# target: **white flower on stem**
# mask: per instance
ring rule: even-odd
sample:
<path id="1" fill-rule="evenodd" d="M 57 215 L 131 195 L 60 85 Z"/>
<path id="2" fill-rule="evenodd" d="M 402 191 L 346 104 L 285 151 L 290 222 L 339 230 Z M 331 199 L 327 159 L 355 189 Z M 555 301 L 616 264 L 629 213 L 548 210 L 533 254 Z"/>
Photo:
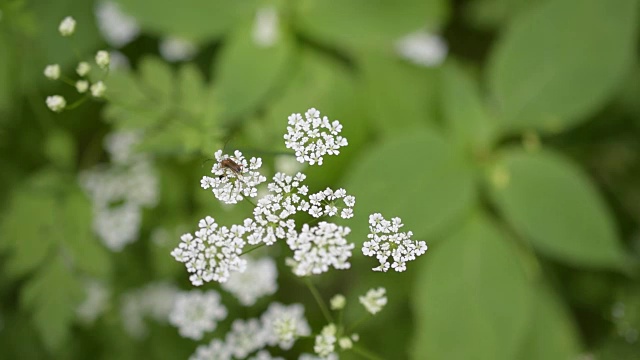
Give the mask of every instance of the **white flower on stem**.
<path id="1" fill-rule="evenodd" d="M 106 90 L 106 86 L 102 81 L 98 81 L 98 82 L 92 85 L 91 84 L 90 90 L 93 97 L 99 98 L 103 96 Z"/>
<path id="2" fill-rule="evenodd" d="M 256 45 L 263 47 L 271 47 L 277 42 L 279 35 L 279 30 L 278 26 L 279 20 L 277 10 L 273 5 L 261 8 L 257 11 L 253 27 L 253 40 Z"/>
<path id="3" fill-rule="evenodd" d="M 266 181 L 266 178 L 257 171 L 262 165 L 262 159 L 253 157 L 248 162 L 240 151 L 236 150 L 233 155 L 222 154 L 222 150 L 218 150 L 215 154 L 216 163 L 212 167 L 211 172 L 215 177 L 204 176 L 201 180 L 201 188 L 206 189 L 211 188 L 214 195 L 218 200 L 228 204 L 234 204 L 240 201 L 245 197 L 257 197 L 257 186 Z"/>
<path id="4" fill-rule="evenodd" d="M 219 339 L 213 339 L 210 343 L 206 345 L 202 345 L 198 346 L 195 353 L 189 357 L 189 360 L 232 360 L 231 351 L 227 345 Z"/>
<path id="5" fill-rule="evenodd" d="M 347 242 L 346 237 L 350 232 L 350 228 L 336 225 L 332 223 L 321 222 L 316 226 L 310 228 L 308 224 L 304 224 L 300 233 L 287 239 L 287 243 L 292 251 L 294 251 L 293 260 L 290 264 L 293 268 L 293 272 L 298 276 L 305 276 L 321 274 L 328 271 L 330 267 L 337 269 L 349 269 L 351 265 L 348 261 L 351 256 L 355 245 Z"/>
<path id="6" fill-rule="evenodd" d="M 311 165 L 317 164 L 322 166 L 324 155 L 338 155 L 341 147 L 348 145 L 347 139 L 339 135 L 342 129 L 342 125 L 336 120 L 332 122 L 325 116 L 321 118 L 318 110 L 311 108 L 305 114 L 304 120 L 301 114 L 295 113 L 289 116 L 288 121 L 287 134 L 284 135 L 285 143 L 286 147 L 295 151 L 296 159 L 302 163 L 307 162 Z"/>
<path id="7" fill-rule="evenodd" d="M 246 269 L 243 273 L 235 272 L 230 275 L 229 280 L 221 285 L 222 288 L 235 296 L 243 306 L 251 306 L 255 304 L 258 298 L 276 293 L 278 287 L 277 282 L 277 268 L 273 259 L 266 257 L 258 260 L 252 260 L 248 259 Z"/>
<path id="8" fill-rule="evenodd" d="M 396 52 L 402 57 L 418 65 L 428 67 L 438 66 L 443 62 L 447 55 L 448 49 L 447 44 L 443 38 L 438 35 L 431 34 L 424 30 L 420 30 L 409 34 L 397 41 L 396 46 Z"/>
<path id="9" fill-rule="evenodd" d="M 188 40 L 177 37 L 167 37 L 162 40 L 159 45 L 159 50 L 162 57 L 166 60 L 170 62 L 184 61 L 189 60 L 194 57 L 198 50 L 197 46 L 192 42 Z"/>
<path id="10" fill-rule="evenodd" d="M 66 37 L 71 35 L 75 32 L 76 22 L 74 18 L 70 16 L 68 16 L 63 19 L 59 25 L 58 29 L 61 35 Z"/>
<path id="11" fill-rule="evenodd" d="M 247 357 L 251 353 L 257 350 L 264 348 L 266 344 L 265 334 L 259 320 L 258 319 L 240 320 L 239 319 L 232 322 L 231 331 L 227 333 L 225 342 L 227 346 L 234 358 L 243 359 Z"/>
<path id="12" fill-rule="evenodd" d="M 322 329 L 320 334 L 316 336 L 315 340 L 314 351 L 322 358 L 326 358 L 332 354 L 335 350 L 336 336 L 337 330 L 335 324 L 329 324 Z"/>
<path id="13" fill-rule="evenodd" d="M 261 317 L 265 336 L 266 343 L 271 346 L 278 345 L 281 349 L 286 350 L 290 349 L 293 345 L 298 337 L 311 335 L 311 331 L 310 327 L 304 315 L 304 306 L 301 304 L 294 304 L 286 306 L 279 303 L 272 303 Z"/>
<path id="14" fill-rule="evenodd" d="M 403 225 L 400 218 L 394 218 L 390 221 L 384 219 L 381 214 L 376 213 L 369 216 L 370 232 L 368 235 L 368 241 L 364 242 L 362 250 L 365 256 L 376 257 L 381 265 L 372 270 L 386 272 L 391 268 L 398 272 L 406 271 L 406 262 L 414 260 L 427 251 L 427 244 L 423 241 L 412 240 L 413 233 L 411 231 L 405 232 L 398 232 Z M 389 263 L 390 257 L 393 262 Z"/>
<path id="15" fill-rule="evenodd" d="M 66 101 L 63 96 L 58 95 L 54 95 L 52 96 L 48 96 L 46 99 L 46 104 L 49 109 L 55 112 L 61 112 L 66 106 Z"/>
<path id="16" fill-rule="evenodd" d="M 184 234 L 181 238 L 181 243 L 170 253 L 176 260 L 185 264 L 188 272 L 192 273 L 190 280 L 194 286 L 199 286 L 206 282 L 215 281 L 226 282 L 233 271 L 243 272 L 246 268 L 246 260 L 239 257 L 246 243 L 243 238 L 246 231 L 243 225 L 234 225 L 230 228 L 218 225 L 213 218 L 207 217 L 199 221 L 199 230 L 195 232 L 195 237 L 191 234 Z"/>
<path id="17" fill-rule="evenodd" d="M 119 4 L 113 1 L 101 1 L 96 4 L 95 11 L 97 24 L 100 31 L 105 40 L 111 45 L 115 47 L 121 47 L 127 44 L 136 38 L 140 32 L 140 28 L 135 18 L 123 12 Z"/>
<path id="18" fill-rule="evenodd" d="M 45 77 L 51 80 L 55 80 L 59 79 L 61 71 L 60 67 L 57 63 L 52 65 L 47 65 L 44 70 L 44 73 Z"/>
<path id="19" fill-rule="evenodd" d="M 346 297 L 341 294 L 337 294 L 331 298 L 330 301 L 330 306 L 332 310 L 343 310 L 346 305 Z"/>
<path id="20" fill-rule="evenodd" d="M 309 196 L 309 207 L 307 211 L 311 216 L 318 218 L 324 216 L 334 216 L 339 213 L 342 218 L 347 219 L 353 217 L 353 207 L 355 204 L 355 197 L 351 195 L 347 195 L 346 191 L 342 188 L 335 191 L 329 188 L 325 189 L 325 190 Z"/>
<path id="21" fill-rule="evenodd" d="M 188 292 L 183 292 L 177 295 L 173 308 L 169 316 L 169 320 L 171 324 L 177 327 L 181 336 L 197 340 L 201 339 L 204 333 L 215 330 L 218 322 L 225 319 L 227 315 L 227 309 L 222 305 L 220 296 L 216 291 L 212 290 L 205 292 L 198 290 L 193 290 Z"/>
<path id="22" fill-rule="evenodd" d="M 253 356 L 247 359 L 250 360 L 284 360 L 284 358 L 280 357 L 273 357 L 270 353 L 265 350 L 261 350 Z"/>
<path id="23" fill-rule="evenodd" d="M 109 67 L 110 61 L 110 53 L 104 50 L 101 50 L 96 53 L 95 58 L 96 63 L 99 67 L 103 69 L 107 69 Z"/>
<path id="24" fill-rule="evenodd" d="M 79 76 L 83 77 L 87 75 L 90 71 L 91 69 L 91 65 L 88 63 L 83 61 L 79 63 L 78 64 L 76 68 L 76 72 Z"/>
<path id="25" fill-rule="evenodd" d="M 383 309 L 383 307 L 387 304 L 386 289 L 382 287 L 368 290 L 365 296 L 360 296 L 359 299 L 360 303 L 365 307 L 368 312 L 374 315 Z"/>
<path id="26" fill-rule="evenodd" d="M 80 93 L 85 93 L 89 88 L 89 82 L 86 80 L 77 80 L 75 84 L 76 90 Z"/>

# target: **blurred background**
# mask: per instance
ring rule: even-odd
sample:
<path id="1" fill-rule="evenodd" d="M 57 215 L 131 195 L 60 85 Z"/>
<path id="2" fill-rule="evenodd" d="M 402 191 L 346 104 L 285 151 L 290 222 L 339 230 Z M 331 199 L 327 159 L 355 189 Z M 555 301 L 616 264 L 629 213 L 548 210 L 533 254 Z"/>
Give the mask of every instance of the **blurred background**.
<path id="1" fill-rule="evenodd" d="M 386 286 L 389 305 L 359 329 L 361 344 L 383 359 L 582 359 L 640 359 L 640 28 L 640 6 L 638 0 L 284 0 L 262 1 L 182 0 L 48 1 L 0 0 L 0 297 L 0 357 L 8 359 L 185 359 L 210 338 L 223 337 L 232 319 L 259 316 L 271 301 L 304 303 L 310 324 L 318 331 L 323 320 L 304 284 L 284 265 L 287 246 L 268 247 L 251 255 L 275 257 L 278 267 L 278 291 L 247 308 L 213 282 L 202 288 L 220 290 L 229 318 L 201 342 L 182 338 L 166 319 L 175 292 L 192 289 L 186 270 L 169 255 L 182 233 L 194 231 L 198 220 L 209 214 L 224 224 L 234 224 L 252 212 L 249 203 L 223 207 L 198 181 L 209 172 L 214 151 L 224 148 L 263 158 L 266 175 L 303 169 L 311 189 L 344 187 L 357 198 L 350 241 L 356 242 L 352 270 L 330 272 L 314 279 L 325 300 L 340 292 L 348 297 L 346 320 L 355 321 L 362 313 L 356 298 L 371 287 Z M 329 157 L 321 167 L 301 168 L 283 147 L 287 116 L 313 107 L 342 123 L 349 145 L 338 157 Z M 401 217 L 416 239 L 426 240 L 430 250 L 401 273 L 374 273 L 375 259 L 364 258 L 358 249 L 366 239 L 368 213 Z M 78 61 L 89 61 L 101 48 L 111 52 L 111 69 L 106 76 L 94 67 L 90 79 L 104 79 L 107 89 L 103 99 L 91 99 L 74 89 Z M 75 35 L 61 38 L 57 27 L 66 15 L 78 20 Z M 58 114 L 49 110 L 44 99 L 55 94 L 65 96 L 68 108 Z M 60 64 L 63 76 L 53 82 L 42 74 L 47 64 Z M 300 341 L 289 353 L 273 352 L 291 360 L 312 343 Z M 345 352 L 341 359 L 362 358 Z"/>

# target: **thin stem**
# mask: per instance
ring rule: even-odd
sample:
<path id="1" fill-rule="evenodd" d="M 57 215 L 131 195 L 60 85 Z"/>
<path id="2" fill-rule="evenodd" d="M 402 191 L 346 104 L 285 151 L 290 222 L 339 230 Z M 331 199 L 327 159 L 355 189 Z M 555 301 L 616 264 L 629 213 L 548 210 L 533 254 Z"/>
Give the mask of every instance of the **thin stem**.
<path id="1" fill-rule="evenodd" d="M 359 326 L 365 321 L 369 319 L 370 317 L 370 315 L 368 314 L 364 314 L 366 315 L 362 317 L 351 326 L 349 328 L 346 332 L 347 333 L 351 333 Z"/>
<path id="2" fill-rule="evenodd" d="M 243 198 L 252 205 L 253 205 L 254 208 L 258 206 L 251 200 L 246 196 L 243 197 Z"/>
<path id="3" fill-rule="evenodd" d="M 254 247 L 244 251 L 238 256 L 240 256 L 244 255 L 262 247 L 265 246 L 265 243 L 262 243 L 255 246 Z"/>
<path id="4" fill-rule="evenodd" d="M 355 345 L 354 345 L 352 349 L 355 353 L 366 359 L 373 360 L 382 360 L 382 358 L 363 348 L 359 346 Z"/>
<path id="5" fill-rule="evenodd" d="M 65 108 L 65 110 L 71 110 L 76 108 L 88 100 L 89 96 L 85 96 L 83 97 Z"/>
<path id="6" fill-rule="evenodd" d="M 325 318 L 328 323 L 333 323 L 333 320 L 331 315 L 326 305 L 322 299 L 317 289 L 310 280 L 308 276 L 304 278 L 305 283 L 309 289 L 312 294 Z"/>

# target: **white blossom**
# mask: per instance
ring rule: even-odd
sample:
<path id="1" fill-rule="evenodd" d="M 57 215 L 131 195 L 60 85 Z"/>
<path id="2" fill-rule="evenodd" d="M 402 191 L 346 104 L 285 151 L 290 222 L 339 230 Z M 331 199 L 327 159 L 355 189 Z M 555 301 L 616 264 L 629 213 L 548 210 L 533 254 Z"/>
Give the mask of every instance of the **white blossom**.
<path id="1" fill-rule="evenodd" d="M 304 120 L 301 114 L 295 113 L 289 116 L 288 121 L 287 134 L 284 135 L 285 143 L 286 147 L 295 151 L 296 159 L 302 163 L 307 162 L 311 165 L 317 164 L 322 166 L 324 155 L 336 155 L 340 153 L 339 149 L 348 144 L 346 138 L 339 135 L 342 129 L 340 122 L 336 120 L 332 122 L 325 116 L 321 118 L 318 110 L 311 108 L 305 114 Z"/>
<path id="2" fill-rule="evenodd" d="M 341 349 L 346 350 L 351 349 L 353 346 L 353 341 L 348 337 L 341 337 L 338 341 L 338 343 Z"/>
<path id="3" fill-rule="evenodd" d="M 201 339 L 204 333 L 215 330 L 218 322 L 226 318 L 227 314 L 227 310 L 221 302 L 221 297 L 216 291 L 212 290 L 205 292 L 198 290 L 191 290 L 193 291 L 179 293 L 176 297 L 173 308 L 169 316 L 169 320 L 171 324 L 177 327 L 181 336 L 197 340 Z"/>
<path id="4" fill-rule="evenodd" d="M 395 217 L 390 221 L 384 219 L 381 214 L 376 213 L 369 216 L 370 232 L 368 235 L 369 240 L 364 242 L 362 250 L 365 256 L 376 257 L 381 265 L 372 270 L 386 272 L 391 268 L 398 272 L 406 271 L 406 262 L 414 260 L 427 251 L 427 244 L 423 241 L 412 240 L 413 233 L 411 231 L 405 232 L 398 232 L 403 225 L 400 218 Z M 389 263 L 390 257 L 393 262 Z"/>
<path id="5" fill-rule="evenodd" d="M 44 70 L 44 73 L 45 77 L 51 80 L 55 80 L 59 79 L 61 71 L 60 66 L 57 64 L 53 64 L 51 65 L 47 65 Z"/>
<path id="6" fill-rule="evenodd" d="M 360 303 L 365 307 L 368 312 L 374 315 L 383 309 L 383 307 L 387 304 L 386 289 L 382 287 L 368 290 L 365 296 L 360 296 L 359 299 Z"/>
<path id="7" fill-rule="evenodd" d="M 199 230 L 193 234 L 184 234 L 181 238 L 181 243 L 170 253 L 176 260 L 185 264 L 188 272 L 192 273 L 190 279 L 193 285 L 198 286 L 211 281 L 226 282 L 233 271 L 243 272 L 246 268 L 246 260 L 239 258 L 246 241 L 242 238 L 246 231 L 243 225 L 234 225 L 229 228 L 225 226 L 219 226 L 211 216 L 199 221 Z"/>
<path id="8" fill-rule="evenodd" d="M 261 7 L 258 11 L 257 10 L 253 28 L 253 42 L 259 46 L 264 47 L 271 47 L 276 43 L 279 37 L 279 20 L 277 10 L 274 6 Z"/>
<path id="9" fill-rule="evenodd" d="M 149 317 L 160 323 L 167 323 L 169 315 L 172 310 L 176 296 L 179 292 L 177 288 L 169 283 L 160 282 L 151 283 L 143 287 L 124 294 L 121 301 L 121 315 L 124 327 L 127 333 L 136 338 L 141 338 L 148 332 L 143 318 Z"/>
<path id="10" fill-rule="evenodd" d="M 251 353 L 265 347 L 266 343 L 265 333 L 259 320 L 255 319 L 243 320 L 237 319 L 232 323 L 231 330 L 226 336 L 225 342 L 234 357 L 240 359 L 244 359 Z"/>
<path id="11" fill-rule="evenodd" d="M 333 353 L 326 357 L 320 357 L 314 354 L 313 354 L 304 353 L 299 356 L 298 360 L 338 360 L 339 358 L 336 353 Z"/>
<path id="12" fill-rule="evenodd" d="M 257 171 L 262 165 L 262 159 L 253 157 L 248 162 L 240 151 L 236 150 L 233 156 L 222 154 L 222 150 L 218 150 L 215 154 L 216 163 L 212 167 L 211 172 L 215 177 L 204 176 L 201 180 L 201 188 L 206 189 L 211 188 L 216 198 L 221 201 L 228 204 L 234 204 L 246 197 L 257 197 L 257 186 L 261 183 L 265 182 L 266 178 Z"/>
<path id="13" fill-rule="evenodd" d="M 196 351 L 193 355 L 189 357 L 189 360 L 232 360 L 231 351 L 227 345 L 219 339 L 213 339 L 209 344 L 205 345 L 201 345 L 197 347 Z"/>
<path id="14" fill-rule="evenodd" d="M 273 357 L 270 353 L 265 350 L 261 350 L 253 356 L 247 359 L 250 360 L 284 360 L 284 358 L 280 357 Z"/>
<path id="15" fill-rule="evenodd" d="M 103 96 L 106 90 L 106 85 L 101 81 L 99 81 L 92 85 L 91 85 L 90 89 L 92 96 L 99 98 Z"/>
<path id="16" fill-rule="evenodd" d="M 307 321 L 304 315 L 304 306 L 301 304 L 294 304 L 286 306 L 279 303 L 272 303 L 267 310 L 261 317 L 266 341 L 268 345 L 273 346 L 277 345 L 282 349 L 287 350 L 291 348 L 298 337 L 311 335 L 311 330 Z"/>
<path id="17" fill-rule="evenodd" d="M 243 273 L 235 272 L 229 276 L 229 280 L 221 285 L 222 288 L 235 296 L 243 306 L 251 306 L 255 304 L 258 298 L 268 295 L 274 294 L 277 290 L 277 268 L 273 259 L 268 256 L 258 260 L 247 260 L 246 269 Z"/>
<path id="18" fill-rule="evenodd" d="M 90 324 L 94 322 L 99 316 L 105 312 L 108 304 L 110 293 L 109 289 L 101 282 L 93 280 L 85 282 L 85 290 L 86 296 L 83 302 L 77 306 L 76 311 L 77 316 L 85 323 Z"/>
<path id="19" fill-rule="evenodd" d="M 77 80 L 75 84 L 76 90 L 80 93 L 85 93 L 89 88 L 89 82 L 86 80 Z"/>
<path id="20" fill-rule="evenodd" d="M 49 109 L 55 112 L 61 112 L 66 106 L 66 102 L 65 98 L 59 95 L 54 95 L 52 96 L 48 96 L 46 99 L 46 104 Z"/>
<path id="21" fill-rule="evenodd" d="M 184 61 L 192 59 L 196 54 L 198 49 L 196 45 L 192 42 L 188 40 L 181 38 L 172 36 L 162 39 L 159 45 L 159 50 L 162 57 L 166 60 L 171 62 Z"/>
<path id="22" fill-rule="evenodd" d="M 59 25 L 58 29 L 61 35 L 66 37 L 71 35 L 75 32 L 76 22 L 74 18 L 70 16 L 68 16 L 63 19 Z"/>
<path id="23" fill-rule="evenodd" d="M 396 42 L 396 52 L 402 57 L 418 65 L 429 67 L 438 66 L 443 62 L 447 55 L 448 49 L 447 44 L 443 38 L 438 35 L 435 35 L 423 30 L 421 30 L 408 34 Z"/>
<path id="24" fill-rule="evenodd" d="M 317 275 L 328 271 L 330 267 L 337 269 L 350 269 L 350 264 L 348 261 L 352 254 L 352 251 L 355 245 L 347 242 L 346 237 L 350 232 L 349 228 L 326 222 L 320 222 L 317 226 L 311 227 L 305 223 L 300 233 L 287 239 L 287 243 L 294 252 L 292 265 L 294 274 L 301 276 Z"/>
<path id="25" fill-rule="evenodd" d="M 109 67 L 110 61 L 110 53 L 104 50 L 101 50 L 96 53 L 95 58 L 96 63 L 99 67 L 103 69 L 107 69 Z"/>
<path id="26" fill-rule="evenodd" d="M 346 298 L 344 295 L 340 294 L 335 294 L 330 300 L 330 305 L 332 310 L 343 310 L 346 305 Z"/>
<path id="27" fill-rule="evenodd" d="M 135 18 L 123 12 L 119 4 L 113 1 L 100 1 L 96 4 L 95 13 L 98 27 L 104 39 L 112 46 L 117 47 L 121 47 L 129 43 L 137 37 L 140 32 L 140 28 Z"/>
<path id="28" fill-rule="evenodd" d="M 76 68 L 76 72 L 79 76 L 83 77 L 87 75 L 90 71 L 91 69 L 91 65 L 87 62 L 83 61 L 79 63 L 78 64 Z"/>
<path id="29" fill-rule="evenodd" d="M 314 350 L 321 358 L 326 358 L 332 354 L 335 350 L 336 336 L 337 330 L 335 324 L 329 324 L 324 327 L 319 335 L 317 335 L 315 339 Z"/>
<path id="30" fill-rule="evenodd" d="M 310 215 L 316 218 L 324 216 L 335 216 L 339 214 L 341 218 L 348 219 L 353 217 L 353 207 L 355 204 L 355 197 L 347 194 L 345 190 L 341 188 L 335 191 L 329 188 L 326 189 L 315 194 L 309 195 L 309 207 L 307 211 Z"/>

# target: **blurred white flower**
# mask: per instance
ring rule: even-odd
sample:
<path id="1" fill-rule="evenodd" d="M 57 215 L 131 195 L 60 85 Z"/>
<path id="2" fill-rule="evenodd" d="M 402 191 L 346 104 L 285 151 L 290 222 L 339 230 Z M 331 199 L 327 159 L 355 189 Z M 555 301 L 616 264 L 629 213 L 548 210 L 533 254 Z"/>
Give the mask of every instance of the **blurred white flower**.
<path id="1" fill-rule="evenodd" d="M 271 47 L 277 42 L 279 35 L 279 21 L 277 9 L 273 6 L 261 7 L 258 11 L 257 10 L 253 28 L 253 40 L 256 45 L 263 47 Z"/>
<path id="2" fill-rule="evenodd" d="M 121 47 L 127 44 L 136 38 L 140 32 L 140 28 L 135 18 L 123 12 L 119 4 L 113 1 L 99 1 L 95 7 L 95 13 L 98 27 L 104 39 L 113 47 Z"/>
<path id="3" fill-rule="evenodd" d="M 193 355 L 189 357 L 189 360 L 232 360 L 231 351 L 225 343 L 218 339 L 213 339 L 209 344 L 205 345 L 201 345 L 197 347 L 196 351 Z"/>
<path id="4" fill-rule="evenodd" d="M 243 273 L 235 272 L 230 275 L 228 281 L 221 284 L 222 288 L 235 296 L 243 306 L 251 306 L 255 304 L 258 298 L 276 293 L 278 287 L 277 282 L 277 268 L 274 260 L 268 256 L 258 260 L 247 259 L 246 269 Z"/>
<path id="5" fill-rule="evenodd" d="M 108 304 L 110 293 L 109 289 L 101 282 L 92 280 L 85 283 L 85 291 L 86 295 L 84 300 L 76 309 L 76 313 L 79 319 L 83 322 L 89 324 L 93 323 L 106 309 Z"/>
<path id="6" fill-rule="evenodd" d="M 336 336 L 337 330 L 335 324 L 329 324 L 324 327 L 319 335 L 317 335 L 315 339 L 314 350 L 321 358 L 325 358 L 331 355 L 335 350 Z"/>
<path id="7" fill-rule="evenodd" d="M 284 360 L 284 358 L 280 357 L 274 357 L 268 352 L 264 350 L 261 350 L 253 356 L 247 359 L 250 360 Z"/>
<path id="8" fill-rule="evenodd" d="M 47 65 L 44 70 L 44 73 L 45 77 L 51 80 L 55 80 L 59 79 L 61 71 L 60 67 L 57 63 L 52 65 Z"/>
<path id="9" fill-rule="evenodd" d="M 90 90 L 93 97 L 99 98 L 103 96 L 106 90 L 106 85 L 101 81 L 99 81 L 92 85 L 91 84 Z"/>
<path id="10" fill-rule="evenodd" d="M 293 267 L 293 272 L 298 276 L 305 276 L 321 274 L 328 271 L 330 267 L 337 269 L 350 269 L 350 264 L 348 261 L 352 254 L 352 251 L 355 245 L 347 242 L 346 237 L 350 232 L 349 228 L 326 222 L 321 222 L 316 226 L 310 228 L 308 224 L 304 224 L 300 233 L 295 236 L 288 237 L 287 243 L 294 254 L 293 258 L 294 262 L 289 262 Z"/>
<path id="11" fill-rule="evenodd" d="M 325 189 L 325 190 L 309 196 L 309 206 L 306 211 L 312 216 L 316 218 L 327 216 L 329 217 L 337 215 L 339 213 L 342 218 L 347 219 L 353 217 L 353 207 L 355 204 L 355 197 L 351 195 L 347 195 L 346 190 L 342 189 L 342 188 L 335 191 L 329 188 Z"/>
<path id="12" fill-rule="evenodd" d="M 168 322 L 168 317 L 173 307 L 176 296 L 179 292 L 175 286 L 164 282 L 151 283 L 143 287 L 124 294 L 121 300 L 121 315 L 125 331 L 130 335 L 136 338 L 141 338 L 146 335 L 147 330 L 144 318 L 149 317 L 160 323 L 164 323 Z"/>
<path id="13" fill-rule="evenodd" d="M 413 235 L 412 231 L 404 232 L 398 232 L 403 225 L 400 218 L 394 218 L 390 221 L 384 219 L 381 214 L 376 213 L 369 216 L 370 232 L 368 235 L 368 241 L 364 242 L 362 249 L 364 255 L 377 258 L 381 266 L 372 269 L 375 271 L 381 271 L 386 272 L 391 268 L 398 272 L 406 271 L 406 262 L 414 260 L 419 256 L 425 253 L 428 248 L 425 241 L 410 240 Z M 393 261 L 390 265 L 389 261 L 390 257 Z"/>
<path id="14" fill-rule="evenodd" d="M 294 156 L 290 155 L 276 155 L 275 158 L 275 171 L 278 172 L 283 173 L 287 175 L 294 175 L 302 170 L 306 166 L 298 162 Z"/>
<path id="15" fill-rule="evenodd" d="M 259 320 L 255 319 L 243 320 L 237 319 L 232 323 L 231 330 L 226 336 L 225 341 L 228 348 L 231 352 L 234 358 L 243 359 L 247 357 L 251 353 L 257 350 L 264 348 L 266 344 L 265 334 Z"/>
<path id="16" fill-rule="evenodd" d="M 87 75 L 90 71 L 91 69 L 91 65 L 87 62 L 83 61 L 79 63 L 78 64 L 76 68 L 76 72 L 79 76 L 83 77 Z"/>
<path id="17" fill-rule="evenodd" d="M 201 180 L 201 188 L 206 189 L 211 188 L 216 198 L 221 201 L 228 204 L 234 204 L 246 197 L 257 197 L 257 186 L 261 183 L 266 181 L 266 178 L 257 171 L 262 166 L 262 162 L 261 158 L 252 157 L 248 163 L 240 151 L 236 150 L 233 156 L 222 154 L 222 150 L 219 150 L 214 154 L 216 161 L 211 170 L 214 177 L 204 176 Z"/>
<path id="18" fill-rule="evenodd" d="M 365 296 L 360 296 L 359 299 L 360 303 L 365 307 L 368 312 L 374 315 L 383 309 L 383 307 L 387 304 L 386 289 L 382 287 L 368 290 Z"/>
<path id="19" fill-rule="evenodd" d="M 197 46 L 192 42 L 188 40 L 176 37 L 170 36 L 172 37 L 167 37 L 162 40 L 159 45 L 159 50 L 162 57 L 166 60 L 171 62 L 184 61 L 192 59 L 194 57 L 198 50 Z"/>
<path id="20" fill-rule="evenodd" d="M 269 307 L 266 312 L 262 314 L 261 319 L 267 344 L 271 346 L 279 345 L 281 349 L 287 350 L 291 348 L 298 337 L 311 335 L 311 330 L 307 321 L 304 315 L 304 306 L 301 304 L 294 304 L 286 306 L 279 303 L 272 303 Z"/>
<path id="21" fill-rule="evenodd" d="M 447 44 L 443 38 L 438 35 L 428 33 L 427 31 L 421 30 L 408 34 L 396 42 L 396 52 L 402 57 L 418 65 L 429 67 L 437 66 L 441 64 L 447 56 L 448 50 Z"/>
<path id="22" fill-rule="evenodd" d="M 66 101 L 63 96 L 58 95 L 54 95 L 52 96 L 48 96 L 46 99 L 46 104 L 49 109 L 55 112 L 61 112 L 66 106 Z"/>
<path id="23" fill-rule="evenodd" d="M 110 70 L 129 69 L 131 68 L 130 62 L 127 56 L 122 53 L 118 51 L 111 51 L 110 54 Z"/>
<path id="24" fill-rule="evenodd" d="M 346 350 L 351 349 L 353 346 L 353 341 L 348 337 L 341 337 L 338 341 L 338 343 L 341 349 Z"/>
<path id="25" fill-rule="evenodd" d="M 346 298 L 344 295 L 340 294 L 335 294 L 330 300 L 330 306 L 332 310 L 341 310 L 345 307 L 346 303 Z"/>
<path id="26" fill-rule="evenodd" d="M 70 36 L 75 32 L 76 22 L 74 18 L 70 16 L 66 16 L 61 22 L 58 28 L 59 31 L 62 36 Z"/>
<path id="27" fill-rule="evenodd" d="M 169 322 L 173 325 L 177 327 L 181 336 L 197 340 L 201 339 L 204 333 L 215 330 L 218 322 L 225 319 L 227 315 L 227 310 L 221 302 L 221 297 L 216 291 L 212 290 L 205 292 L 198 290 L 190 290 L 192 291 L 179 293 L 176 297 L 173 308 L 169 316 Z"/>
<path id="28" fill-rule="evenodd" d="M 89 82 L 86 80 L 77 80 L 75 84 L 76 90 L 80 93 L 84 93 L 88 90 L 89 86 Z"/>
<path id="29" fill-rule="evenodd" d="M 342 125 L 336 120 L 332 122 L 325 116 L 321 118 L 318 110 L 311 108 L 305 114 L 304 120 L 300 113 L 295 113 L 289 116 L 288 121 L 287 134 L 284 135 L 285 143 L 286 147 L 295 151 L 296 159 L 302 163 L 307 162 L 311 165 L 317 164 L 322 166 L 324 155 L 338 155 L 341 147 L 348 145 L 347 139 L 339 135 L 342 129 Z"/>
<path id="30" fill-rule="evenodd" d="M 110 53 L 104 50 L 101 50 L 96 53 L 95 58 L 96 63 L 99 67 L 103 69 L 107 69 L 109 67 L 110 61 Z"/>

